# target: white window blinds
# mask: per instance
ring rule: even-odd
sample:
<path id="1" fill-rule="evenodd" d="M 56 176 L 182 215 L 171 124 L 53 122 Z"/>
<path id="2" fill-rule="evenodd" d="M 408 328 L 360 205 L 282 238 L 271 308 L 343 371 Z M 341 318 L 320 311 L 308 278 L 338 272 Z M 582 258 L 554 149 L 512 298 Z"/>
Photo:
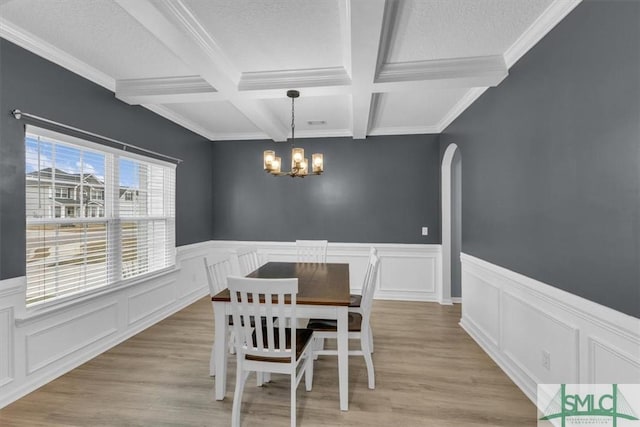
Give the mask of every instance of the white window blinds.
<path id="1" fill-rule="evenodd" d="M 175 264 L 175 165 L 120 151 L 65 135 L 28 125 L 25 142 L 26 179 L 27 305 L 36 304 L 111 285 L 138 276 L 167 268 Z"/>

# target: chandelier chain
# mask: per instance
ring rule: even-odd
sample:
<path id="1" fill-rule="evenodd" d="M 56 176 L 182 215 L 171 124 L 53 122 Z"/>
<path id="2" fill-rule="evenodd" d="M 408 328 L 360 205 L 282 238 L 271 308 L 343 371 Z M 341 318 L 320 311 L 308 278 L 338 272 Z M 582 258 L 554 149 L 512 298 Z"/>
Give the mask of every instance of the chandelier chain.
<path id="1" fill-rule="evenodd" d="M 292 140 L 292 145 L 294 144 L 295 134 L 295 113 L 294 104 L 295 98 L 293 97 L 291 98 L 292 104 L 292 118 L 291 122 Z"/>

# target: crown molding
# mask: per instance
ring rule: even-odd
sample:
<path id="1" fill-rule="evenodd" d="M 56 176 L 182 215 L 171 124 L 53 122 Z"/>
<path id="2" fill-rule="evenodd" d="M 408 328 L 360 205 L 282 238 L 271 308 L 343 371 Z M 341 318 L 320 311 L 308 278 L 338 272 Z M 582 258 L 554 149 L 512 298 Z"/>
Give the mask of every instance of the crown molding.
<path id="1" fill-rule="evenodd" d="M 510 68 L 535 45 L 543 38 L 578 5 L 583 1 L 581 0 L 555 0 L 507 50 L 504 54 L 504 58 L 506 65 Z"/>
<path id="2" fill-rule="evenodd" d="M 349 86 L 351 83 L 351 79 L 344 67 L 329 67 L 323 68 L 288 70 L 249 72 L 242 73 L 238 87 L 240 91 L 271 89 L 302 88 L 309 87 L 336 86 Z"/>
<path id="3" fill-rule="evenodd" d="M 207 82 L 199 76 L 177 76 L 175 77 L 168 77 L 137 79 L 124 79 L 116 81 L 116 97 L 130 104 L 162 104 L 182 102 L 199 102 L 216 101 L 222 99 L 221 95 Z"/>
<path id="4" fill-rule="evenodd" d="M 438 123 L 436 126 L 440 134 L 475 101 L 489 88 L 487 87 L 477 87 L 469 90 L 446 114 Z"/>
<path id="5" fill-rule="evenodd" d="M 13 43 L 43 58 L 87 79 L 111 91 L 115 91 L 115 79 L 69 54 L 8 21 L 0 17 L 0 36 Z"/>
<path id="6" fill-rule="evenodd" d="M 502 54 L 489 56 L 443 59 L 382 64 L 375 83 L 401 82 L 432 80 L 472 79 L 477 77 L 485 81 L 488 76 L 496 85 L 509 73 Z"/>

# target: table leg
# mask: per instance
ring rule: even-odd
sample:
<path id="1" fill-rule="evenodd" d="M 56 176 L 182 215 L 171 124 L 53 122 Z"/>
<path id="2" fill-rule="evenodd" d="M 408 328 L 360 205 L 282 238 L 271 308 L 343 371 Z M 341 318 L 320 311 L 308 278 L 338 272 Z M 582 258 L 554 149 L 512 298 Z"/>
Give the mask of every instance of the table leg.
<path id="1" fill-rule="evenodd" d="M 348 411 L 348 390 L 349 380 L 348 373 L 349 357 L 348 353 L 349 349 L 348 336 L 348 306 L 337 308 L 337 344 L 338 356 L 339 378 L 340 410 Z"/>
<path id="2" fill-rule="evenodd" d="M 225 312 L 225 302 L 213 302 L 215 321 L 215 332 L 214 347 L 215 369 L 215 400 L 223 400 L 225 396 L 226 390 L 227 364 L 227 353 L 228 343 L 227 324 Z"/>

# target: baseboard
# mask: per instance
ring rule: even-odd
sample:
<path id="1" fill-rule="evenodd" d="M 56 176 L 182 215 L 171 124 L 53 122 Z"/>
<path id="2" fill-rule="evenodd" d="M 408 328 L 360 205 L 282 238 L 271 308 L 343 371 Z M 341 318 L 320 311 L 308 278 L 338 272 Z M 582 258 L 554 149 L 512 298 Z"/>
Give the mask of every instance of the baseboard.
<path id="1" fill-rule="evenodd" d="M 472 256 L 462 254 L 462 292 L 464 299 L 460 324 L 465 330 L 531 400 L 535 402 L 537 384 L 578 383 L 640 383 L 640 319 L 635 318 Z M 543 354 L 548 355 L 549 365 L 543 364 Z"/>

